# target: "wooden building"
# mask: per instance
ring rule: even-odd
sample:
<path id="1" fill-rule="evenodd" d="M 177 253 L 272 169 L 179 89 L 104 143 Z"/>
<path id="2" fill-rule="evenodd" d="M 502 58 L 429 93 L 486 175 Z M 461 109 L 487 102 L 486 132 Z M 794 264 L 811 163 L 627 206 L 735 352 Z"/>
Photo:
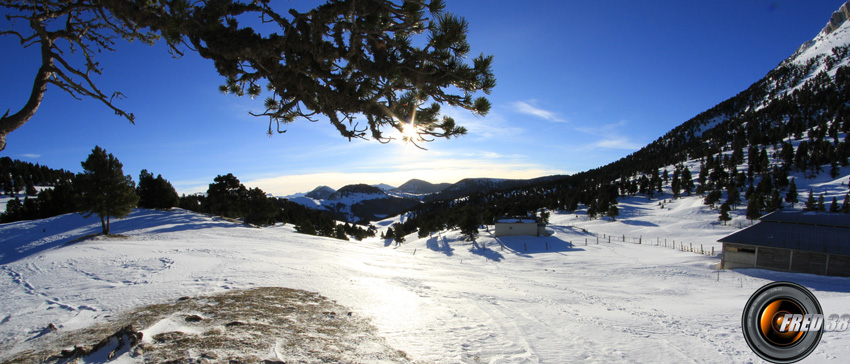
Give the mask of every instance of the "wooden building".
<path id="1" fill-rule="evenodd" d="M 722 258 L 723 269 L 742 268 L 758 268 L 782 271 L 837 276 L 850 276 L 850 214 L 792 211 L 776 211 L 763 217 L 754 225 L 717 240 L 723 243 Z"/>

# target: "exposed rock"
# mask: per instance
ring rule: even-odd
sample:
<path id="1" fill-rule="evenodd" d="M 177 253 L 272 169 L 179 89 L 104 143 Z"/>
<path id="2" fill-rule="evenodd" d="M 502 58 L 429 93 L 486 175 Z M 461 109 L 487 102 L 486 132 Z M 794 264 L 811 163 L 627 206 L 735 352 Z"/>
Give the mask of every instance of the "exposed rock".
<path id="1" fill-rule="evenodd" d="M 107 356 L 109 360 L 113 359 L 119 352 L 126 348 L 129 350 L 139 344 L 143 336 L 141 332 L 134 330 L 132 326 L 126 326 L 92 346 L 76 346 L 72 349 L 62 350 L 58 357 L 65 359 L 80 359 L 95 353 L 103 349 L 110 350 Z"/>
<path id="2" fill-rule="evenodd" d="M 825 35 L 828 34 L 837 29 L 850 17 L 850 2 L 845 2 L 838 10 L 833 13 L 829 21 L 821 32 Z"/>

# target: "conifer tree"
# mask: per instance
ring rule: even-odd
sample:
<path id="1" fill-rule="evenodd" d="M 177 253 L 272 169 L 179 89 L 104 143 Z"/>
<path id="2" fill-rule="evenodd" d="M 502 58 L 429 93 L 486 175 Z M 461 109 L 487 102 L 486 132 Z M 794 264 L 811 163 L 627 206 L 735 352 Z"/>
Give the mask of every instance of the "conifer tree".
<path id="1" fill-rule="evenodd" d="M 179 198 L 176 191 L 171 183 L 166 180 L 159 174 L 155 179 L 152 174 L 145 169 L 140 172 L 138 187 L 136 191 L 140 199 L 138 203 L 139 207 L 155 209 L 169 209 L 179 204 Z"/>
<path id="2" fill-rule="evenodd" d="M 736 206 L 741 203 L 741 198 L 740 193 L 734 183 L 730 183 L 727 187 L 727 199 L 726 203 L 728 204 L 730 208 L 734 208 Z"/>
<path id="3" fill-rule="evenodd" d="M 829 212 L 834 213 L 836 213 L 840 211 L 840 209 L 836 197 L 833 197 L 832 201 L 829 207 Z"/>
<path id="4" fill-rule="evenodd" d="M 744 195 L 745 199 L 750 200 L 752 197 L 756 192 L 755 188 L 754 188 L 752 180 L 750 180 L 750 183 Z"/>
<path id="5" fill-rule="evenodd" d="M 344 227 L 342 225 L 338 225 L 335 227 L 334 236 L 335 238 L 348 241 L 349 239 L 347 235 L 346 234 Z"/>
<path id="6" fill-rule="evenodd" d="M 223 176 L 219 175 L 214 179 L 214 183 L 210 184 L 207 191 L 206 205 L 204 209 L 209 212 L 220 216 L 236 218 L 243 217 L 245 208 L 244 203 L 246 200 L 247 188 L 231 173 Z"/>
<path id="7" fill-rule="evenodd" d="M 720 212 L 719 217 L 718 219 L 723 222 L 724 225 L 726 225 L 728 221 L 732 219 L 729 214 L 730 208 L 728 202 L 724 202 L 720 207 Z"/>
<path id="8" fill-rule="evenodd" d="M 845 195 L 842 206 L 840 210 L 840 212 L 845 213 L 850 213 L 850 193 L 849 193 Z"/>
<path id="9" fill-rule="evenodd" d="M 748 200 L 748 203 L 746 211 L 746 218 L 752 221 L 762 217 L 761 210 L 763 203 L 763 197 L 759 194 L 755 194 L 752 198 Z"/>
<path id="10" fill-rule="evenodd" d="M 715 204 L 722 198 L 722 193 L 719 189 L 715 189 L 708 193 L 704 199 L 704 204 L 709 206 L 713 209 L 715 208 Z"/>
<path id="11" fill-rule="evenodd" d="M 303 222 L 296 226 L 296 232 L 297 232 L 310 235 L 317 235 L 317 232 L 314 225 L 309 219 L 305 219 Z"/>
<path id="12" fill-rule="evenodd" d="M 38 192 L 31 181 L 27 179 L 25 187 L 25 192 L 27 196 L 35 196 L 39 193 Z"/>
<path id="13" fill-rule="evenodd" d="M 112 154 L 107 154 L 105 150 L 97 146 L 82 164 L 84 172 L 77 175 L 75 182 L 75 186 L 80 195 L 78 206 L 86 217 L 96 214 L 100 217 L 102 225 L 102 232 L 105 236 L 110 234 L 110 217 L 122 218 L 128 215 L 136 205 L 139 199 L 135 192 L 135 185 L 131 177 L 123 174 L 122 165 Z"/>
<path id="14" fill-rule="evenodd" d="M 100 101 L 119 115 L 134 123 L 135 116 L 114 104 L 123 94 L 100 91 L 91 75 L 102 73 L 96 56 L 103 51 L 114 51 L 117 39 L 138 40 L 149 45 L 162 38 L 172 53 L 179 56 L 188 50 L 210 60 L 225 81 L 219 91 L 239 95 L 259 96 L 266 90 L 265 111 L 254 115 L 269 117 L 269 133 L 286 131 L 280 129 L 297 119 L 315 120 L 316 115 L 324 115 L 344 139 L 369 138 L 385 141 L 391 139 L 384 133 L 389 129 L 401 132 L 414 115 L 416 128 L 404 139 L 415 143 L 429 141 L 435 137 L 450 138 L 467 132 L 451 118 L 440 114 L 440 104 L 462 108 L 482 116 L 490 110 L 490 102 L 484 97 L 475 97 L 479 91 L 489 94 L 496 84 L 492 69 L 492 56 L 470 56 L 471 47 L 467 41 L 468 23 L 462 17 L 446 12 L 444 1 L 338 0 L 319 4 L 313 9 L 288 9 L 284 2 L 223 0 L 207 1 L 46 0 L 42 1 L 1 1 L 0 8 L 11 27 L 4 26 L 0 33 L 21 41 L 21 47 L 41 49 L 40 64 L 32 85 L 24 90 L 30 97 L 17 111 L 0 116 L 0 152 L 5 148 L 6 136 L 23 125 L 34 116 L 51 84 L 77 98 L 87 97 Z"/>
<path id="15" fill-rule="evenodd" d="M 806 211 L 813 211 L 817 210 L 817 203 L 813 195 L 813 191 L 814 190 L 810 189 L 807 200 L 806 201 L 803 210 Z"/>
<path id="16" fill-rule="evenodd" d="M 818 198 L 817 205 L 816 207 L 818 212 L 825 212 L 826 210 L 826 208 L 824 199 L 824 195 L 825 194 L 821 193 Z"/>
<path id="17" fill-rule="evenodd" d="M 782 204 L 782 200 L 780 196 L 779 190 L 775 189 L 771 191 L 771 197 L 769 202 L 767 206 L 767 210 L 768 212 L 772 212 L 783 208 Z"/>
<path id="18" fill-rule="evenodd" d="M 786 195 L 785 200 L 786 202 L 790 203 L 792 208 L 793 208 L 796 203 L 798 202 L 798 198 L 797 187 L 794 179 L 792 179 L 790 183 L 789 189 Z"/>
<path id="19" fill-rule="evenodd" d="M 431 233 L 428 228 L 427 225 L 423 224 L 421 224 L 417 233 L 418 238 L 423 238 L 428 237 Z"/>
<path id="20" fill-rule="evenodd" d="M 480 224 L 477 214 L 471 211 L 466 211 L 463 216 L 459 227 L 461 232 L 467 239 L 474 242 L 478 235 L 478 228 Z"/>
<path id="21" fill-rule="evenodd" d="M 698 176 L 698 185 L 696 191 L 697 194 L 700 195 L 706 192 L 707 172 L 707 167 L 705 163 L 701 162 L 700 169 Z"/>
<path id="22" fill-rule="evenodd" d="M 395 223 L 393 226 L 394 233 L 393 234 L 393 239 L 396 244 L 399 245 L 403 244 L 405 241 L 405 235 L 404 226 L 400 223 Z"/>
<path id="23" fill-rule="evenodd" d="M 15 199 L 9 200 L 6 204 L 6 208 L 5 212 L 0 217 L 0 222 L 6 223 L 20 220 L 23 213 L 23 204 L 18 197 L 13 198 Z"/>
<path id="24" fill-rule="evenodd" d="M 246 224 L 250 224 L 264 226 L 274 225 L 276 221 L 277 210 L 272 199 L 268 198 L 265 192 L 258 188 L 254 188 L 247 191 L 246 195 L 246 200 L 244 203 L 246 212 L 244 218 Z"/>
<path id="25" fill-rule="evenodd" d="M 586 213 L 588 216 L 590 220 L 596 219 L 597 215 L 598 214 L 595 199 L 588 208 Z"/>
<path id="26" fill-rule="evenodd" d="M 610 204 L 610 205 L 607 211 L 607 216 L 611 217 L 612 221 L 616 221 L 616 218 L 619 214 L 619 210 L 617 206 L 617 204 Z"/>
<path id="27" fill-rule="evenodd" d="M 544 224 L 548 224 L 549 222 L 550 213 L 544 209 L 541 209 L 539 212 L 539 221 Z M 614 206 L 614 204 L 611 205 Z"/>
<path id="28" fill-rule="evenodd" d="M 688 167 L 685 167 L 682 173 L 682 184 L 685 192 L 689 197 L 695 189 L 694 183 L 691 172 Z"/>
<path id="29" fill-rule="evenodd" d="M 678 199 L 681 193 L 682 188 L 681 183 L 680 176 L 680 172 L 678 168 L 677 167 L 674 171 L 672 178 L 671 187 L 674 199 Z"/>

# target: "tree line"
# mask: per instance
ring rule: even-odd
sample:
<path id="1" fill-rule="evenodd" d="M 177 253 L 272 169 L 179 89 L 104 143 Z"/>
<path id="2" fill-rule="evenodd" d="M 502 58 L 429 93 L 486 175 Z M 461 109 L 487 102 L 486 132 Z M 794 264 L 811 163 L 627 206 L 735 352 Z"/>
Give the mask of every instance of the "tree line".
<path id="1" fill-rule="evenodd" d="M 110 218 L 123 218 L 135 207 L 166 210 L 177 207 L 192 211 L 241 220 L 245 223 L 258 226 L 270 226 L 278 222 L 295 224 L 297 232 L 314 235 L 332 237 L 347 240 L 351 237 L 359 240 L 376 235 L 376 228 L 351 224 L 339 224 L 328 213 L 310 209 L 285 199 L 270 196 L 258 188 L 247 188 L 232 174 L 218 175 L 209 186 L 206 194 L 185 195 L 179 196 L 171 183 L 160 175 L 155 175 L 145 169 L 140 172 L 138 186 L 131 177 L 123 174 L 123 165 L 113 156 L 97 145 L 82 164 L 83 172 L 75 174 L 6 158 L 0 159 L 0 181 L 10 181 L 12 186 L 7 194 L 16 196 L 7 202 L 5 212 L 0 215 L 0 222 L 6 223 L 22 220 L 38 219 L 78 212 L 87 216 L 96 215 L 101 219 L 103 234 L 109 234 Z M 31 185 L 22 201 L 17 195 L 16 185 Z M 35 186 L 41 186 L 41 191 L 33 192 Z"/>

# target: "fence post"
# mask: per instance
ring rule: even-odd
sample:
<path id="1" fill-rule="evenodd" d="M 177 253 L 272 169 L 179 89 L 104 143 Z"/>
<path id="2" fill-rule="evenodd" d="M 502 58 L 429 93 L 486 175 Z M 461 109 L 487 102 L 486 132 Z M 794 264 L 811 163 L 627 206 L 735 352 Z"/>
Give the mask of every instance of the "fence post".
<path id="1" fill-rule="evenodd" d="M 642 244 L 642 236 L 643 235 L 639 236 L 639 244 Z"/>
<path id="2" fill-rule="evenodd" d="M 527 251 L 527 243 L 524 243 L 524 251 Z"/>
<path id="3" fill-rule="evenodd" d="M 608 236 L 608 242 L 610 245 L 611 240 L 611 236 Z"/>

